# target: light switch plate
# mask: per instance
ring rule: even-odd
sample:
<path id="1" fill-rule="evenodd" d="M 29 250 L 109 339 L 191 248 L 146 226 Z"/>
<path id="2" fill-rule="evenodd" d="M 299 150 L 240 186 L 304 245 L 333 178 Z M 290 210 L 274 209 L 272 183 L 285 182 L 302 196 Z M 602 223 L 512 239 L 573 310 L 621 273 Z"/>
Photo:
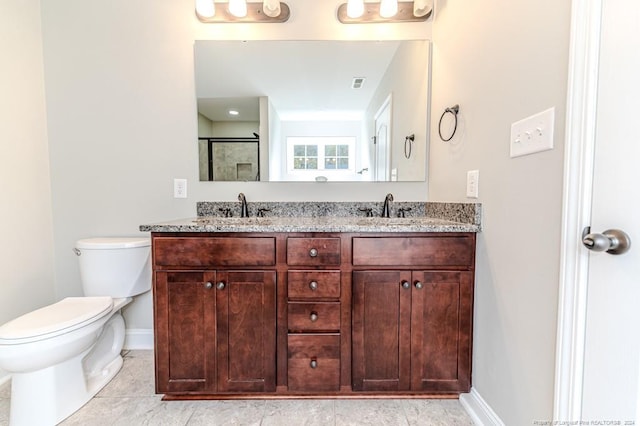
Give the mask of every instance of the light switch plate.
<path id="1" fill-rule="evenodd" d="M 467 183 L 466 196 L 469 198 L 478 198 L 479 171 L 480 170 L 472 170 L 467 172 Z"/>
<path id="2" fill-rule="evenodd" d="M 554 124 L 555 108 L 551 108 L 540 113 L 536 114 L 512 124 L 511 128 L 510 147 L 510 157 L 517 157 L 553 149 Z"/>
<path id="3" fill-rule="evenodd" d="M 178 178 L 174 179 L 174 198 L 187 198 L 187 179 L 176 179 Z"/>

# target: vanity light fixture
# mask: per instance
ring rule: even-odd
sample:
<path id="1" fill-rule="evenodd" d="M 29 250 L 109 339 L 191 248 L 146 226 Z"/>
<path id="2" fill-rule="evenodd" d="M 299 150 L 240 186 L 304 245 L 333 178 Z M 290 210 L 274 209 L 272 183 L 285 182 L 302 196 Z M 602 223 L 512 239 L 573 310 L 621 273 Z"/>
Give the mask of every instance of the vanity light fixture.
<path id="1" fill-rule="evenodd" d="M 380 0 L 380 16 L 384 18 L 391 18 L 395 16 L 398 12 L 398 4 L 397 0 Z"/>
<path id="2" fill-rule="evenodd" d="M 290 10 L 287 4 L 278 0 L 264 0 L 261 2 L 248 2 L 245 0 L 229 0 L 226 2 L 217 1 L 218 5 L 226 7 L 219 7 L 216 12 L 216 0 L 196 0 L 196 15 L 199 20 L 204 23 L 277 23 L 286 22 L 290 16 Z"/>
<path id="3" fill-rule="evenodd" d="M 212 18 L 215 14 L 215 5 L 214 0 L 196 0 L 196 12 L 199 17 L 206 18 Z"/>
<path id="4" fill-rule="evenodd" d="M 416 22 L 425 21 L 433 14 L 433 0 L 397 1 L 399 0 L 382 0 L 374 2 L 365 2 L 362 0 L 348 0 L 348 3 L 341 4 L 338 9 L 337 16 L 339 21 L 344 24 L 373 23 L 387 23 Z"/>

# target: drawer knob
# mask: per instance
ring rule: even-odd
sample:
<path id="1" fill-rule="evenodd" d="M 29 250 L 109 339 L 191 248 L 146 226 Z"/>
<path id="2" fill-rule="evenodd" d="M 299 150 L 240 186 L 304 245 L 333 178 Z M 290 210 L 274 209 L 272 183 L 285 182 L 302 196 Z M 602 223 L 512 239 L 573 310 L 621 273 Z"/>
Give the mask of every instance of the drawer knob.
<path id="1" fill-rule="evenodd" d="M 309 256 L 312 257 L 317 257 L 318 255 L 318 250 L 314 248 L 313 248 L 309 250 Z"/>
<path id="2" fill-rule="evenodd" d="M 310 366 L 312 369 L 316 369 L 318 366 L 318 364 L 317 359 L 313 358 L 312 360 L 311 358 Z"/>
<path id="3" fill-rule="evenodd" d="M 218 290 L 223 290 L 225 287 L 226 286 L 224 282 L 220 281 L 222 282 L 218 282 L 216 286 Z"/>
<path id="4" fill-rule="evenodd" d="M 403 280 L 401 284 L 404 289 L 409 289 L 410 287 L 410 283 L 408 281 L 404 280 Z"/>
<path id="5" fill-rule="evenodd" d="M 422 282 L 418 281 L 415 284 L 416 289 L 418 289 L 418 290 L 423 288 L 423 286 Z"/>
<path id="6" fill-rule="evenodd" d="M 210 282 L 206 282 L 204 285 L 205 289 L 211 289 L 213 286 L 214 285 Z"/>
<path id="7" fill-rule="evenodd" d="M 316 281 L 312 281 L 309 283 L 309 287 L 312 291 L 316 291 L 318 288 L 318 283 Z"/>
<path id="8" fill-rule="evenodd" d="M 315 312 L 311 312 L 310 317 L 309 317 L 312 322 L 313 322 L 317 321 L 319 317 L 318 316 L 317 312 L 313 311 Z"/>

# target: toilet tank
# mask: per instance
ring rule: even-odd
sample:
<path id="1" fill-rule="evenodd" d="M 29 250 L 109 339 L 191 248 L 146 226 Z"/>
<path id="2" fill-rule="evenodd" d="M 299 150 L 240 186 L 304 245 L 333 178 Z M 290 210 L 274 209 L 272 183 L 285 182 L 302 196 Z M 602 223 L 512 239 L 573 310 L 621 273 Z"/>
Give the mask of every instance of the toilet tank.
<path id="1" fill-rule="evenodd" d="M 84 296 L 110 296 L 116 298 L 131 297 L 145 292 L 151 289 L 151 243 L 148 237 L 103 237 L 77 240 L 75 253 L 78 255 L 80 272 Z"/>

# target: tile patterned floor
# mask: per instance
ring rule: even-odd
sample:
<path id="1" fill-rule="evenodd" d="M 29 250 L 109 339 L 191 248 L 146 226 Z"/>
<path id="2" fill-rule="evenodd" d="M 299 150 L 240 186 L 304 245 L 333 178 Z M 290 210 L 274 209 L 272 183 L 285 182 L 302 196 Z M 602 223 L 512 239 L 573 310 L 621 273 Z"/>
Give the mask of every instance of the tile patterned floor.
<path id="1" fill-rule="evenodd" d="M 135 425 L 170 426 L 222 425 L 299 426 L 395 425 L 472 426 L 472 421 L 457 400 L 273 400 L 219 401 L 178 401 L 164 402 L 154 392 L 152 351 L 131 351 L 126 354 L 123 370 L 94 398 L 60 425 L 67 426 L 80 425 L 131 426 Z M 9 384 L 0 386 L 0 426 L 8 425 L 10 393 Z"/>

